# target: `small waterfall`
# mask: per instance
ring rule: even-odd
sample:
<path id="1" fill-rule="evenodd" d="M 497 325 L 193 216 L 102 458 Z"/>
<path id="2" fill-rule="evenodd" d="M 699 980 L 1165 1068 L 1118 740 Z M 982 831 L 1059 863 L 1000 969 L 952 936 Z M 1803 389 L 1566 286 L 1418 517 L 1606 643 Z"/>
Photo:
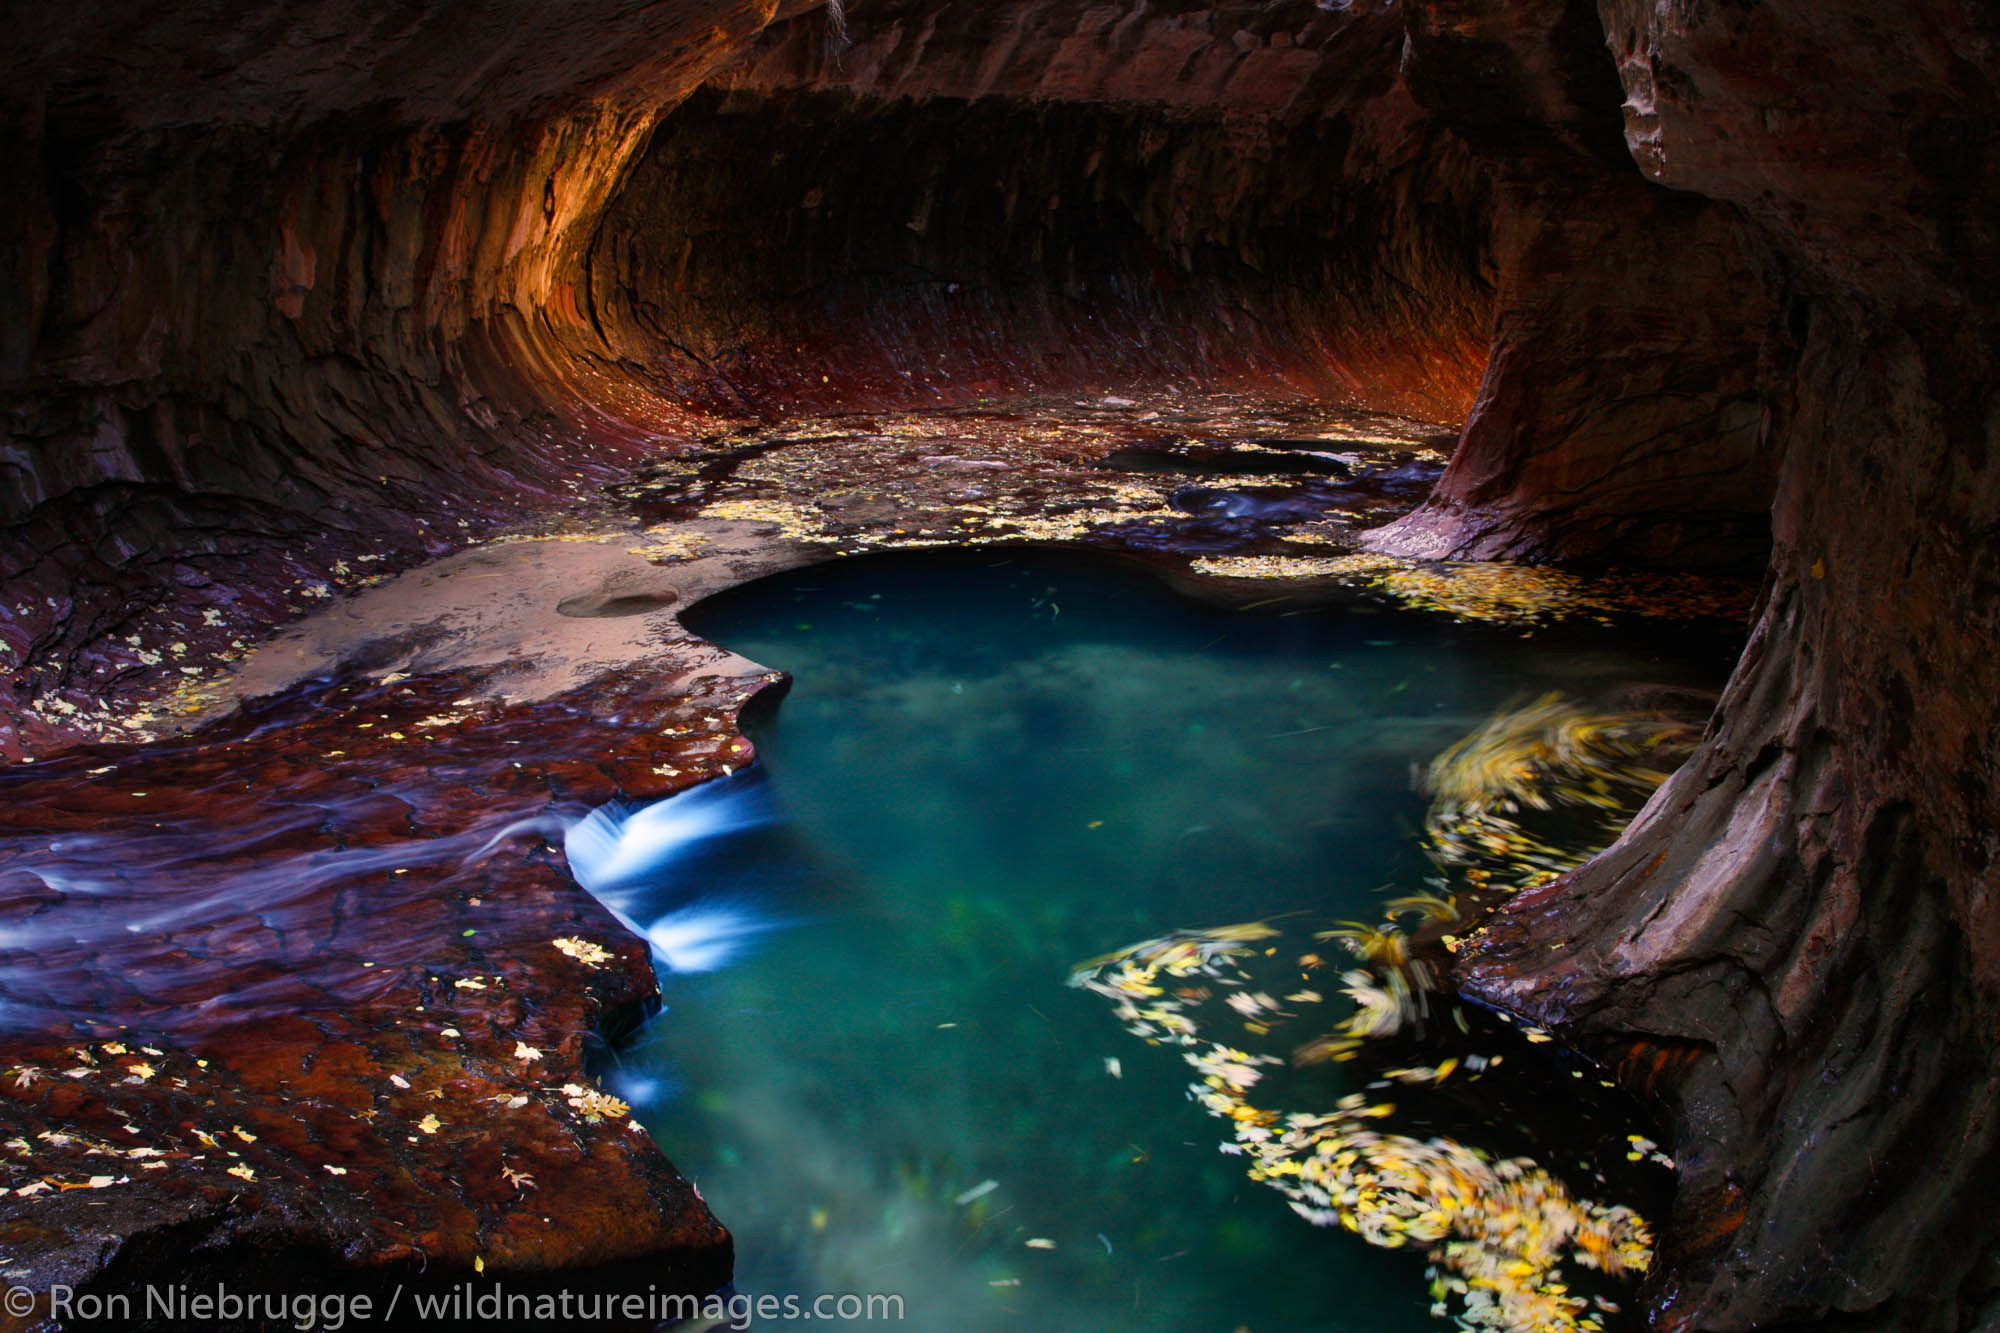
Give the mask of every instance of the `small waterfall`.
<path id="1" fill-rule="evenodd" d="M 682 973 L 714 971 L 741 953 L 752 938 L 780 924 L 770 914 L 740 896 L 720 892 L 689 873 L 691 865 L 720 838 L 766 825 L 776 817 L 761 771 L 754 768 L 643 806 L 605 805 L 566 825 L 562 841 L 573 877 L 636 933 L 645 937 L 666 969 Z"/>

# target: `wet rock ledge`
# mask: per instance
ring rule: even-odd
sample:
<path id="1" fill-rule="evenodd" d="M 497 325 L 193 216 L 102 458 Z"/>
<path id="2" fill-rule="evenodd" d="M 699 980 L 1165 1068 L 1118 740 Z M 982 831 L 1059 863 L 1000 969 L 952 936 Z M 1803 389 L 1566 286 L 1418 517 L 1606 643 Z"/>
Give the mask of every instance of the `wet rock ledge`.
<path id="1" fill-rule="evenodd" d="M 477 700 L 478 672 L 318 684 L 252 704 L 217 726 L 135 751 L 87 748 L 0 776 L 0 883 L 11 928 L 0 964 L 13 1030 L 0 1047 L 0 1243 L 10 1284 L 109 1293 L 180 1281 L 347 1291 L 470 1280 L 707 1292 L 729 1278 L 728 1234 L 585 1067 L 591 1045 L 643 1018 L 658 993 L 645 946 L 570 881 L 558 852 L 529 832 L 480 851 L 513 817 L 557 803 L 660 796 L 747 759 L 731 719 L 764 676 L 631 674 L 522 704 Z"/>

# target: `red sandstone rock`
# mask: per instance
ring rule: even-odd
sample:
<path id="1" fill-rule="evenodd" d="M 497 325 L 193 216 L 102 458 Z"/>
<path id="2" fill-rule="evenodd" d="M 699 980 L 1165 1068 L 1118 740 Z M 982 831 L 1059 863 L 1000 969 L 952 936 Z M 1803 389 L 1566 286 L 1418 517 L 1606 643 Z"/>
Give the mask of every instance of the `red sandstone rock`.
<path id="1" fill-rule="evenodd" d="M 1862 4 L 1682 7 L 1602 5 L 1626 96 L 1626 129 L 1635 158 L 1654 180 L 1740 207 L 1786 271 L 1764 357 L 1760 435 L 1777 465 L 1773 555 L 1761 620 L 1700 751 L 1614 849 L 1504 914 L 1466 974 L 1473 990 L 1560 1024 L 1574 1039 L 1620 1051 L 1635 1039 L 1700 1053 L 1672 1073 L 1683 1187 L 1656 1291 L 1661 1328 L 1957 1328 L 1981 1321 L 1990 1308 L 1995 1231 L 1984 1204 L 2000 1166 L 1989 1109 L 2000 1081 L 1989 1038 L 2000 1012 L 1993 889 L 2000 748 L 1994 453 L 1996 171 L 1967 128 L 1995 123 L 1992 18 L 1949 3 L 1886 14 Z M 1672 466 L 1643 436 L 1626 442 L 1635 467 Z M 1494 473 L 1533 499 L 1533 465 Z M 1474 471 L 1477 414 L 1454 470 Z"/>
<path id="2" fill-rule="evenodd" d="M 645 946 L 577 887 L 541 839 L 523 835 L 478 852 L 511 817 L 545 803 L 656 796 L 749 760 L 748 744 L 700 720 L 729 718 L 762 677 L 711 676 L 691 690 L 660 674 L 531 704 L 463 706 L 473 678 L 449 674 L 311 688 L 253 705 L 222 727 L 124 754 L 86 751 L 0 776 L 0 883 L 41 889 L 33 910 L 11 914 L 0 974 L 9 1007 L 0 1090 L 0 1230 L 19 1286 L 111 1293 L 163 1280 L 361 1291 L 472 1280 L 593 1290 L 712 1292 L 729 1278 L 728 1235 L 624 1112 L 593 1113 L 583 1061 L 587 1037 L 631 1027 L 657 994 Z M 162 1269 L 160 1246 L 193 1250 L 186 1269 Z M 602 962 L 556 948 L 571 938 L 601 947 Z"/>
<path id="3" fill-rule="evenodd" d="M 686 402 L 778 406 L 849 369 L 862 399 L 1216 370 L 1464 402 L 1484 357 L 1487 282 L 1496 290 L 1493 354 L 1463 446 L 1432 507 L 1379 540 L 1466 552 L 1734 563 L 1761 544 L 1768 495 L 1774 551 L 1762 623 L 1700 754 L 1616 849 L 1498 923 L 1469 983 L 1627 1057 L 1638 1040 L 1674 1053 L 1647 1068 L 1681 1106 L 1685 1195 L 1655 1292 L 1667 1327 L 1957 1327 L 1988 1317 L 1994 1058 L 2000 920 L 1992 902 L 2000 761 L 1995 484 L 1995 27 L 1986 9 L 1950 0 L 1892 9 L 1839 0 L 1763 4 L 1410 0 L 1399 6 L 966 4 L 855 0 L 845 64 L 817 14 L 757 42 L 765 26 L 809 6 L 685 1 L 644 7 L 449 5 L 392 19 L 336 3 L 193 13 L 120 3 L 47 6 L 19 16 L 4 104 L 0 389 L 9 423 L 0 632 L 21 672 L 15 694 L 86 702 L 154 669 L 124 639 L 177 614 L 195 652 L 226 647 L 196 613 L 225 606 L 233 626 L 272 623 L 343 554 L 436 552 L 688 421 Z M 1079 133 L 1109 161 L 1010 162 L 1016 206 L 1063 219 L 1132 191 L 1119 255 L 1068 222 L 1015 230 L 1032 264 L 963 253 L 912 208 L 900 250 L 829 219 L 828 199 L 949 96 L 1010 96 L 978 122 L 1004 134 Z M 703 215 L 753 241 L 742 269 L 680 276 L 681 256 L 645 249 L 645 227 L 683 219 L 700 193 L 703 136 L 782 130 L 795 156 L 831 106 L 826 160 L 773 171 L 778 207 Z M 860 255 L 977 278 L 974 302 L 826 278 Z M 426 1220 L 434 1181 L 387 1210 L 414 1248 L 466 1244 L 463 1220 Z M 692 107 L 681 143 L 661 114 L 722 70 L 733 92 Z M 18 718 L 5 753 L 74 733 L 62 714 Z M 950 172 L 905 162 L 886 197 L 907 205 Z M 42 1114 L 97 1115 L 71 1091 Z"/>

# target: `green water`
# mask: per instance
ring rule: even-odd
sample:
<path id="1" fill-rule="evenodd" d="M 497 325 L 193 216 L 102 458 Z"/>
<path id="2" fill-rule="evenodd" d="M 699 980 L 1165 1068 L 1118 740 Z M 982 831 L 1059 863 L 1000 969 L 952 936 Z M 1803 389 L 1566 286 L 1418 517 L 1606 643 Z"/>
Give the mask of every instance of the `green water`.
<path id="1" fill-rule="evenodd" d="M 1297 912 L 1304 928 L 1344 916 L 1373 920 L 1384 888 L 1418 889 L 1429 870 L 1416 841 L 1424 807 L 1410 774 L 1512 697 L 1550 689 L 1601 702 L 1630 684 L 1713 685 L 1727 663 L 1727 646 L 1678 633 L 1647 642 L 1601 630 L 1524 637 L 1380 610 L 1226 612 L 1183 599 L 1145 575 L 1051 554 L 990 552 L 860 559 L 758 582 L 694 608 L 689 627 L 796 680 L 776 712 L 752 728 L 781 820 L 723 838 L 673 873 L 681 900 L 723 900 L 776 924 L 719 971 L 661 977 L 668 1009 L 621 1058 L 645 1124 L 737 1236 L 737 1290 L 749 1294 L 884 1293 L 902 1298 L 905 1328 L 960 1333 L 1005 1329 L 1415 1332 L 1447 1326 L 1430 1316 L 1421 1258 L 1306 1224 L 1216 1146 L 1228 1134 L 1186 1098 L 1187 1067 L 1124 1033 L 1098 998 L 1064 984 L 1076 961 L 1170 930 Z"/>

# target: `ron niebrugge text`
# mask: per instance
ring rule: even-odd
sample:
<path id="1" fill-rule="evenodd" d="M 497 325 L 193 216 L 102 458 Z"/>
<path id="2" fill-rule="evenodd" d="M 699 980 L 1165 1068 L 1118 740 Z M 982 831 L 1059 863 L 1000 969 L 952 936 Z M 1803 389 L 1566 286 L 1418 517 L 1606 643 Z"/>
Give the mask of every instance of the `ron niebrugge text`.
<path id="1" fill-rule="evenodd" d="M 467 1282 L 458 1287 L 405 1292 L 399 1285 L 379 1295 L 232 1290 L 225 1286 L 153 1285 L 135 1292 L 79 1293 L 66 1286 L 52 1286 L 45 1299 L 27 1288 L 9 1287 L 0 1305 L 16 1317 L 42 1311 L 60 1323 L 82 1325 L 140 1320 L 203 1322 L 263 1321 L 286 1324 L 302 1333 L 317 1330 L 333 1333 L 352 1324 L 385 1323 L 399 1317 L 410 1323 L 505 1320 L 582 1321 L 614 1319 L 659 1322 L 704 1320 L 734 1329 L 748 1329 L 753 1319 L 769 1321 L 829 1319 L 896 1322 L 904 1319 L 903 1297 L 895 1294 L 710 1294 L 567 1291 L 508 1292 L 502 1285 Z"/>

